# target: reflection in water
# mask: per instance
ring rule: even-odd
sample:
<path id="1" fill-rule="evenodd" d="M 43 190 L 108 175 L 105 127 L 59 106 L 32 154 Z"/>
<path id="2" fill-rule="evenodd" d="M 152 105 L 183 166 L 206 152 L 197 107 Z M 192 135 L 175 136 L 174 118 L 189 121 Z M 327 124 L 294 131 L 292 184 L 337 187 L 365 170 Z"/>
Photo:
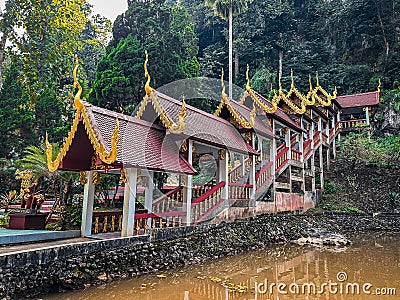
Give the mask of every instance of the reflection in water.
<path id="1" fill-rule="evenodd" d="M 400 289 L 400 236 L 395 234 L 375 235 L 370 234 L 360 235 L 350 237 L 354 242 L 353 246 L 340 252 L 304 246 L 290 245 L 276 246 L 206 263 L 201 266 L 192 266 L 170 273 L 143 276 L 71 293 L 52 295 L 44 299 L 102 299 L 157 300 L 169 299 L 178 300 L 198 300 L 209 299 L 218 300 L 249 299 L 266 300 L 303 299 L 310 300 L 314 299 L 337 300 L 399 299 Z M 396 288 L 397 295 L 374 295 L 371 293 L 393 293 L 394 291 L 387 288 Z M 287 286 L 283 289 L 287 294 L 278 293 L 278 284 Z M 363 289 L 365 284 L 371 284 L 368 290 L 371 294 L 364 294 Z M 337 284 L 335 294 L 335 286 L 330 287 L 333 292 L 329 292 L 329 281 L 332 285 Z M 323 293 L 318 294 L 320 287 L 324 287 Z M 358 295 L 356 283 L 361 288 Z M 314 293 L 311 284 L 315 284 L 316 288 Z M 272 285 L 273 294 L 269 293 Z"/>

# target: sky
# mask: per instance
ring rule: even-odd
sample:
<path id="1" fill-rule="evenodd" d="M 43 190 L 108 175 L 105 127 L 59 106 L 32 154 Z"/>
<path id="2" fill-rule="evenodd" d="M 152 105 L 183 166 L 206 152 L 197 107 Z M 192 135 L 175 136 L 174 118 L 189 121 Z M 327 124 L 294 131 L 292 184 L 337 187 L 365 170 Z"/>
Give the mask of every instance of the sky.
<path id="1" fill-rule="evenodd" d="M 99 14 L 106 17 L 112 21 L 113 22 L 118 15 L 126 11 L 127 9 L 127 0 L 88 0 L 89 3 L 93 5 L 94 14 Z M 4 0 L 0 0 L 0 9 L 3 9 L 6 1 Z"/>
<path id="2" fill-rule="evenodd" d="M 86 2 L 88 2 L 93 5 L 93 13 L 95 14 L 99 14 L 106 17 L 111 20 L 111 23 L 115 21 L 116 17 L 127 10 L 127 0 L 89 0 Z M 1 3 L 2 0 L 0 0 Z"/>

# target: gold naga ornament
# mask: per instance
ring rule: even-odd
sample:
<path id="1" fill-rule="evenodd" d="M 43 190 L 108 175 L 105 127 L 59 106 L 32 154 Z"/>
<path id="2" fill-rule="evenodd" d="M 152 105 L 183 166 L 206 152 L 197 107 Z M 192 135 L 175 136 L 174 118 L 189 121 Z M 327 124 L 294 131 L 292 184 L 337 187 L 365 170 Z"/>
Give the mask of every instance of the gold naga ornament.
<path id="1" fill-rule="evenodd" d="M 245 99 L 249 94 L 250 96 L 256 104 L 258 106 L 264 111 L 267 113 L 272 114 L 276 112 L 280 100 L 278 97 L 274 97 L 271 102 L 271 108 L 258 98 L 258 97 L 254 92 L 250 85 L 249 72 L 249 65 L 247 65 L 246 76 L 247 83 L 246 84 L 246 90 L 240 102 L 243 104 Z"/>
<path id="2" fill-rule="evenodd" d="M 316 72 L 316 86 L 313 91 L 313 96 L 315 99 L 315 101 L 324 106 L 330 106 L 332 100 L 336 99 L 337 93 L 337 91 L 336 86 L 333 94 L 334 95 L 331 95 L 328 93 L 320 86 L 319 81 L 318 72 Z M 327 100 L 323 100 L 318 94 L 318 92 L 322 94 L 325 98 Z"/>
<path id="3" fill-rule="evenodd" d="M 224 77 L 224 70 L 222 67 L 221 78 L 221 85 L 222 89 L 221 96 L 221 101 L 215 113 L 214 114 L 215 116 L 219 116 L 224 106 L 227 107 L 227 108 L 232 115 L 235 122 L 241 126 L 246 129 L 251 129 L 255 126 L 254 125 L 256 114 L 256 109 L 254 105 L 249 115 L 249 121 L 247 121 L 244 117 L 239 114 L 237 110 L 233 107 L 229 98 L 225 91 L 226 87 L 225 88 Z"/>
<path id="4" fill-rule="evenodd" d="M 117 157 L 117 148 L 120 137 L 119 132 L 119 125 L 118 116 L 116 116 L 116 125 L 111 137 L 111 151 L 107 151 L 106 148 L 99 139 L 96 131 L 93 127 L 89 114 L 85 107 L 86 104 L 81 101 L 82 88 L 77 79 L 77 73 L 79 66 L 78 56 L 76 54 L 75 57 L 76 63 L 73 71 L 74 85 L 78 90 L 74 98 L 74 104 L 76 111 L 73 123 L 67 138 L 56 158 L 53 161 L 53 148 L 48 139 L 48 135 L 46 132 L 46 147 L 47 165 L 50 172 L 53 172 L 57 170 L 61 162 L 66 155 L 71 145 L 77 131 L 79 122 L 82 120 L 86 130 L 86 132 L 93 147 L 95 152 L 104 163 L 111 164 L 115 162 Z"/>
<path id="5" fill-rule="evenodd" d="M 148 58 L 148 54 L 146 49 L 145 54 L 146 58 L 144 64 L 144 72 L 147 79 L 145 86 L 145 91 L 146 93 L 140 106 L 135 117 L 139 119 L 142 117 L 148 103 L 151 100 L 152 105 L 155 110 L 159 116 L 162 123 L 171 133 L 175 134 L 179 134 L 183 132 L 185 127 L 184 121 L 187 115 L 186 110 L 186 103 L 184 98 L 182 101 L 182 106 L 178 114 L 178 124 L 175 123 L 167 114 L 160 103 L 157 94 L 154 89 L 150 86 L 151 78 L 147 68 Z"/>

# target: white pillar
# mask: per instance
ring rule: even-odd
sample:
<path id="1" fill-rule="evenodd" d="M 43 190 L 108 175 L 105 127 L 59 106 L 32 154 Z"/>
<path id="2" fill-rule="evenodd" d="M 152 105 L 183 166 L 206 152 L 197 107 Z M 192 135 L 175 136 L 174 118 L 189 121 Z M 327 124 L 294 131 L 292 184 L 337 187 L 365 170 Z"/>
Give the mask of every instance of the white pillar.
<path id="1" fill-rule="evenodd" d="M 370 125 L 369 114 L 369 108 L 367 107 L 365 108 L 366 118 L 366 124 L 369 125 Z"/>
<path id="2" fill-rule="evenodd" d="M 145 208 L 147 209 L 148 213 L 152 213 L 153 194 L 154 188 L 154 171 L 148 171 L 148 174 L 146 175 L 148 179 L 148 183 L 146 188 L 145 186 Z M 151 228 L 151 220 L 149 217 L 148 222 L 148 228 Z"/>
<path id="3" fill-rule="evenodd" d="M 338 111 L 337 116 L 337 122 L 340 122 L 340 111 Z M 340 125 L 339 127 L 338 139 L 340 142 Z"/>
<path id="4" fill-rule="evenodd" d="M 92 225 L 93 209 L 94 197 L 95 185 L 92 183 L 94 171 L 90 171 L 86 172 L 87 182 L 84 187 L 84 191 L 83 206 L 82 213 L 81 232 L 81 236 L 84 237 L 89 236 L 91 235 Z"/>
<path id="5" fill-rule="evenodd" d="M 229 199 L 229 186 L 228 167 L 228 151 L 221 149 L 220 151 L 219 149 L 219 161 L 218 159 L 219 167 L 219 176 L 220 182 L 225 180 L 226 184 L 222 191 L 222 199 L 226 199 L 225 200 Z M 221 154 L 224 153 L 221 157 L 220 152 Z"/>
<path id="6" fill-rule="evenodd" d="M 256 185 L 255 175 L 256 173 L 256 157 L 257 156 L 253 155 L 249 158 L 252 160 L 252 165 L 250 171 L 249 181 L 252 186 L 251 192 L 250 199 L 253 200 L 255 199 Z M 255 135 L 253 132 L 252 137 L 252 146 L 254 150 L 255 144 Z"/>
<path id="7" fill-rule="evenodd" d="M 272 172 L 271 170 L 272 178 L 272 182 L 271 197 L 273 201 L 274 202 L 275 202 L 276 182 L 276 158 L 277 152 L 276 154 L 277 149 L 276 144 L 276 138 L 274 137 L 272 139 L 271 152 L 270 152 L 272 164 Z M 276 132 L 275 131 L 275 120 L 273 120 L 272 125 L 272 131 L 274 134 L 275 137 Z"/>
<path id="8" fill-rule="evenodd" d="M 286 145 L 289 149 L 287 153 L 288 160 L 289 159 L 291 159 L 291 130 L 288 128 L 287 132 L 285 136 L 285 141 Z"/>
<path id="9" fill-rule="evenodd" d="M 135 207 L 137 183 L 137 178 L 138 170 L 135 168 L 130 168 L 126 170 L 126 176 L 127 182 L 125 183 L 124 194 L 123 210 L 122 221 L 122 229 L 121 236 L 123 237 L 134 236 L 134 225 Z"/>
<path id="10" fill-rule="evenodd" d="M 242 154 L 241 156 L 240 154 L 241 164 L 241 173 L 242 177 L 244 176 L 246 172 L 245 163 L 244 164 L 245 160 L 245 156 Z"/>
<path id="11" fill-rule="evenodd" d="M 192 196 L 193 180 L 193 176 L 191 175 L 187 175 L 186 196 L 186 225 L 190 227 L 191 221 L 191 214 Z M 188 163 L 193 166 L 193 140 L 188 139 Z"/>
<path id="12" fill-rule="evenodd" d="M 324 181 L 323 183 L 324 178 L 323 163 L 323 148 L 321 145 L 319 149 L 320 161 L 319 159 L 320 163 L 320 178 L 321 186 L 321 190 L 324 190 Z"/>

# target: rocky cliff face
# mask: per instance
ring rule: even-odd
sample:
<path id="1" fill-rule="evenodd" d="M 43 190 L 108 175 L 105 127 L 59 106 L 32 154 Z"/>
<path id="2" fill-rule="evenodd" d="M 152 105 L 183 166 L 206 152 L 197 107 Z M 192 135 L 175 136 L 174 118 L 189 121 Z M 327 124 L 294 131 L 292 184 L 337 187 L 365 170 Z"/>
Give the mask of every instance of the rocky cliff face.
<path id="1" fill-rule="evenodd" d="M 374 116 L 371 126 L 372 124 L 373 133 L 377 135 L 391 135 L 400 133 L 400 112 L 394 109 L 392 105 L 387 105 L 381 104 Z"/>

